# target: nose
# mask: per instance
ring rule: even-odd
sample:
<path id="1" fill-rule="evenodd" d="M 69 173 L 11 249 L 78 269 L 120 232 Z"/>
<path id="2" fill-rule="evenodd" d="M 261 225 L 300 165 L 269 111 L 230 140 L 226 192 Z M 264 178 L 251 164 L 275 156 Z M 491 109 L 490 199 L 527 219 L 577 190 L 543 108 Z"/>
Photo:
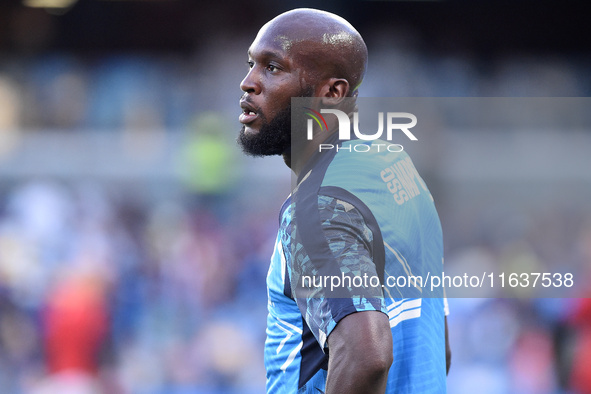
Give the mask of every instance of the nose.
<path id="1" fill-rule="evenodd" d="M 260 85 L 256 79 L 256 74 L 254 66 L 249 71 L 245 77 L 240 84 L 240 87 L 242 91 L 249 93 L 260 94 Z"/>

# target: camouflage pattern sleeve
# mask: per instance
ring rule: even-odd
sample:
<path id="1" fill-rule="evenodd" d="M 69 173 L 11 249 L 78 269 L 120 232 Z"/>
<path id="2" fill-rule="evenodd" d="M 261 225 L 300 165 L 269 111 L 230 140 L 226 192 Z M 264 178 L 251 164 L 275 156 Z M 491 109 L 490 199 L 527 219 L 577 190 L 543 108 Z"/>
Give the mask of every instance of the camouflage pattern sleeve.
<path id="1" fill-rule="evenodd" d="M 387 313 L 383 298 L 382 288 L 372 258 L 373 236 L 358 209 L 348 202 L 332 197 L 319 195 L 318 206 L 320 217 L 322 234 L 325 238 L 333 258 L 330 263 L 338 266 L 322 270 L 309 258 L 305 247 L 295 248 L 293 263 L 290 271 L 293 295 L 307 324 L 323 349 L 327 347 L 327 337 L 341 319 L 351 313 L 373 310 Z M 340 288 L 339 296 L 334 290 Z M 328 271 L 331 275 L 324 275 Z"/>

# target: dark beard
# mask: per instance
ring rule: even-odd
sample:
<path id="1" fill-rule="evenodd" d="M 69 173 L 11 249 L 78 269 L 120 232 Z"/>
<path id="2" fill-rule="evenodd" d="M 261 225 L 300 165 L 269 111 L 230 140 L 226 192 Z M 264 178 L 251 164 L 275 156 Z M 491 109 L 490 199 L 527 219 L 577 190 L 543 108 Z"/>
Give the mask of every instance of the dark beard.
<path id="1" fill-rule="evenodd" d="M 292 110 L 291 103 L 281 110 L 269 123 L 263 113 L 259 111 L 259 115 L 262 120 L 262 126 L 258 133 L 252 134 L 246 134 L 244 124 L 238 136 L 237 141 L 245 154 L 257 157 L 279 155 L 289 156 L 290 149 L 292 147 L 291 134 Z M 299 97 L 312 97 L 314 93 L 314 87 L 310 85 L 301 90 Z"/>
<path id="2" fill-rule="evenodd" d="M 262 125 L 258 133 L 246 134 L 244 124 L 240 132 L 237 141 L 245 154 L 257 157 L 277 155 L 281 155 L 289 151 L 291 144 L 291 104 L 282 110 L 268 123 L 262 112 L 258 114 L 262 121 Z"/>

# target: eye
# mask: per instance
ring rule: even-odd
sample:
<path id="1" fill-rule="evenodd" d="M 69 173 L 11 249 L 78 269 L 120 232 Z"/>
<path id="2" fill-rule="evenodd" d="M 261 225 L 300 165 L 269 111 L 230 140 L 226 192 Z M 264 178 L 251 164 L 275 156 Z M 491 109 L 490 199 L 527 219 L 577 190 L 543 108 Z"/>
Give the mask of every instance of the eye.
<path id="1" fill-rule="evenodd" d="M 249 68 L 253 68 L 254 66 L 254 62 L 250 60 L 246 62 L 248 63 L 247 64 Z"/>
<path id="2" fill-rule="evenodd" d="M 267 66 L 267 70 L 271 72 L 277 71 L 278 69 L 278 67 L 272 64 L 270 64 Z"/>

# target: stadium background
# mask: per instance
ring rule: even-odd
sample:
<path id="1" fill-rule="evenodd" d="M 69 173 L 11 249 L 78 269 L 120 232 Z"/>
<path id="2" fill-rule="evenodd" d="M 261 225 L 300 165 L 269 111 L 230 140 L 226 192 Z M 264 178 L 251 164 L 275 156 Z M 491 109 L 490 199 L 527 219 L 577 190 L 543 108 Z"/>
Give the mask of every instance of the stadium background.
<path id="1" fill-rule="evenodd" d="M 265 275 L 277 225 L 277 212 L 289 189 L 290 174 L 278 158 L 259 160 L 244 157 L 236 146 L 239 84 L 246 71 L 246 49 L 263 23 L 284 10 L 308 5 L 339 13 L 357 27 L 368 43 L 371 64 L 362 88 L 362 96 L 486 97 L 507 96 L 582 97 L 591 94 L 590 39 L 586 14 L 579 3 L 518 1 L 510 2 L 474 1 L 435 2 L 305 1 L 114 1 L 80 0 L 68 10 L 26 8 L 20 1 L 0 2 L 0 393 L 90 393 L 94 384 L 107 393 L 261 393 L 265 384 L 262 360 L 266 309 Z M 450 393 L 545 393 L 590 392 L 590 307 L 584 299 L 450 299 L 450 326 L 453 361 L 448 388 Z M 580 268 L 581 281 L 591 262 L 590 161 L 579 163 L 582 171 L 572 179 L 549 178 L 545 184 L 556 191 L 540 194 L 531 206 L 528 194 L 513 206 L 494 204 L 494 193 L 506 185 L 501 177 L 473 179 L 462 183 L 464 200 L 452 199 L 443 156 L 416 163 L 427 179 L 438 204 L 446 238 L 446 264 L 521 264 L 540 269 L 569 262 Z M 499 142 L 492 134 L 472 136 L 471 144 Z M 589 133 L 577 137 L 584 148 L 591 147 Z M 528 157 L 502 158 L 517 167 Z"/>

